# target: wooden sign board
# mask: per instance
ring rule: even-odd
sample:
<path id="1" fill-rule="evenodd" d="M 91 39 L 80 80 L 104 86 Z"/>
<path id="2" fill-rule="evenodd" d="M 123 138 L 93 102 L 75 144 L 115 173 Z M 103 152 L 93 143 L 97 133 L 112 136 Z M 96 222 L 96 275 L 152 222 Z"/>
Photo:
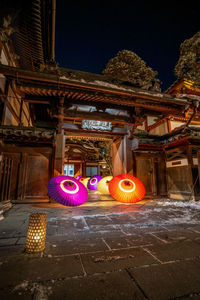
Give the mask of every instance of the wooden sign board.
<path id="1" fill-rule="evenodd" d="M 112 124 L 113 123 L 104 121 L 88 120 L 82 120 L 82 127 L 83 129 L 94 130 L 110 130 L 108 131 L 112 130 Z"/>

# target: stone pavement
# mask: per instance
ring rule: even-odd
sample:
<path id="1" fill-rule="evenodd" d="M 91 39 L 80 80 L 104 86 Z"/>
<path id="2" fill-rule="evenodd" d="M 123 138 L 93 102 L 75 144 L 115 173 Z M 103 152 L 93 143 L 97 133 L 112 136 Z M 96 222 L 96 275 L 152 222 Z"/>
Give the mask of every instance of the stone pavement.
<path id="1" fill-rule="evenodd" d="M 55 203 L 28 205 L 16 205 L 6 213 L 5 218 L 0 221 L 0 299 L 35 299 L 39 300 L 52 299 L 89 299 L 94 300 L 147 299 L 151 300 L 180 299 L 187 300 L 192 299 L 196 300 L 200 299 L 200 203 L 188 202 L 177 202 L 167 199 L 146 200 L 137 204 L 127 205 L 118 203 L 110 198 L 91 193 L 88 201 L 80 207 L 67 208 Z M 24 252 L 29 216 L 31 212 L 47 212 L 47 234 L 45 251 L 37 254 L 28 254 Z"/>

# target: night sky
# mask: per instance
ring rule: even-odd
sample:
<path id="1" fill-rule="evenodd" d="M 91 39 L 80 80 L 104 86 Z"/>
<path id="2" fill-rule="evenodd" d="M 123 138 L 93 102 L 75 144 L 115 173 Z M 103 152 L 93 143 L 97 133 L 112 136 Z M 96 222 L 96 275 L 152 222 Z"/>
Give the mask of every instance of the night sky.
<path id="1" fill-rule="evenodd" d="M 199 1 L 149 1 L 122 1 L 109 1 L 105 2 L 101 1 L 75 1 L 57 0 L 56 25 L 56 59 L 61 67 L 67 68 L 100 74 L 105 67 L 109 59 L 115 56 L 118 51 L 124 49 L 131 50 L 141 57 L 150 67 L 158 72 L 158 78 L 163 82 L 162 87 L 163 91 L 171 85 L 176 78 L 174 75 L 174 69 L 179 57 L 179 49 L 180 45 L 184 40 L 193 36 L 196 32 L 200 30 L 200 11 L 197 5 Z"/>

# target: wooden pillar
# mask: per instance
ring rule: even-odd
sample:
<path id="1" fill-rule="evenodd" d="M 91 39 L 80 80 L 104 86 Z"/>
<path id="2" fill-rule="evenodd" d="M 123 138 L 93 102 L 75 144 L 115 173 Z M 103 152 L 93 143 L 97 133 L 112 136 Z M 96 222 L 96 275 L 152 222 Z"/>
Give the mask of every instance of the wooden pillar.
<path id="1" fill-rule="evenodd" d="M 3 117 L 3 115 L 4 103 L 0 98 L 0 125 L 2 125 Z"/>
<path id="2" fill-rule="evenodd" d="M 131 147 L 131 140 L 127 138 L 129 137 L 126 134 L 123 140 L 123 171 L 128 174 L 133 175 L 133 157 Z"/>
<path id="3" fill-rule="evenodd" d="M 24 101 L 22 97 L 21 99 L 20 106 L 19 119 L 19 126 L 22 126 L 23 124 L 22 119 L 23 105 Z"/>
<path id="4" fill-rule="evenodd" d="M 199 186 L 200 184 L 200 151 L 197 152 L 198 165 L 198 169 L 199 181 Z"/>
<path id="5" fill-rule="evenodd" d="M 6 113 L 7 104 L 8 100 L 8 94 L 11 83 L 11 81 L 10 80 L 6 80 L 4 90 L 4 95 L 5 93 L 6 97 L 4 97 L 2 110 L 1 117 L 1 125 L 5 125 Z"/>
<path id="6" fill-rule="evenodd" d="M 64 167 L 65 149 L 65 137 L 63 129 L 63 124 L 64 106 L 64 97 L 60 97 L 59 102 L 58 115 L 58 121 L 56 139 L 55 151 L 54 170 L 54 176 L 56 176 L 60 175 L 64 173 Z"/>
<path id="7" fill-rule="evenodd" d="M 112 158 L 113 172 L 113 176 L 117 176 L 118 175 L 123 174 L 123 141 L 120 139 L 115 142 L 113 142 L 112 147 Z"/>
<path id="8" fill-rule="evenodd" d="M 56 134 L 56 144 L 55 151 L 54 168 L 54 177 L 59 175 L 63 174 L 64 170 L 64 166 L 65 150 L 65 135 L 63 134 Z"/>
<path id="9" fill-rule="evenodd" d="M 133 166 L 134 162 L 133 161 L 133 157 L 131 147 L 131 141 L 129 140 L 127 135 L 125 135 L 123 139 L 120 139 L 113 143 L 112 146 L 112 158 L 113 172 L 113 176 L 114 176 L 127 173 L 133 175 Z"/>
<path id="10" fill-rule="evenodd" d="M 189 144 L 188 146 L 187 144 L 186 153 L 188 161 L 188 183 L 191 189 L 191 194 L 189 200 L 195 200 L 194 186 L 193 179 L 193 161 L 192 152 L 192 148 Z"/>
<path id="11" fill-rule="evenodd" d="M 61 134 L 63 130 L 63 126 L 64 112 L 64 97 L 60 97 L 59 100 L 58 114 L 58 118 L 57 133 L 60 134 Z"/>
<path id="12" fill-rule="evenodd" d="M 82 176 L 85 177 L 86 175 L 86 164 L 85 160 L 82 164 Z"/>

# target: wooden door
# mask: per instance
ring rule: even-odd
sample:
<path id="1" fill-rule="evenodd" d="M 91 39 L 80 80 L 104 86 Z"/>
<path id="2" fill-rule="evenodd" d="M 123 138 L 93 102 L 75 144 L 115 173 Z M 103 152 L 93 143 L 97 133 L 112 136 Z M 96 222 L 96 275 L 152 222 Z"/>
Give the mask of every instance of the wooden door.
<path id="1" fill-rule="evenodd" d="M 49 159 L 50 159 L 48 154 L 36 153 L 26 153 L 24 162 L 25 172 L 25 183 L 23 193 L 23 201 L 28 202 L 41 202 L 45 201 L 45 202 L 49 200 L 47 187 L 49 179 Z"/>
<path id="2" fill-rule="evenodd" d="M 145 188 L 146 191 L 145 196 L 155 196 L 157 191 L 156 188 L 156 178 L 155 169 L 154 158 L 144 157 L 137 157 L 136 160 L 136 177 L 144 184 Z"/>
<path id="3" fill-rule="evenodd" d="M 19 177 L 19 173 L 21 161 L 21 153 L 15 153 L 9 152 L 11 153 L 3 152 L 3 154 L 4 158 L 8 158 L 8 159 L 12 160 L 12 168 L 10 176 L 10 195 L 9 195 L 10 200 L 15 200 L 17 199 L 18 187 Z"/>
<path id="4" fill-rule="evenodd" d="M 48 182 L 52 175 L 53 170 L 52 153 L 52 148 L 48 147 L 28 147 L 12 146 L 6 145 L 2 150 L 2 155 L 7 158 L 12 159 L 12 169 L 10 181 L 10 199 L 14 203 L 46 202 L 49 202 L 49 198 L 47 188 Z"/>

